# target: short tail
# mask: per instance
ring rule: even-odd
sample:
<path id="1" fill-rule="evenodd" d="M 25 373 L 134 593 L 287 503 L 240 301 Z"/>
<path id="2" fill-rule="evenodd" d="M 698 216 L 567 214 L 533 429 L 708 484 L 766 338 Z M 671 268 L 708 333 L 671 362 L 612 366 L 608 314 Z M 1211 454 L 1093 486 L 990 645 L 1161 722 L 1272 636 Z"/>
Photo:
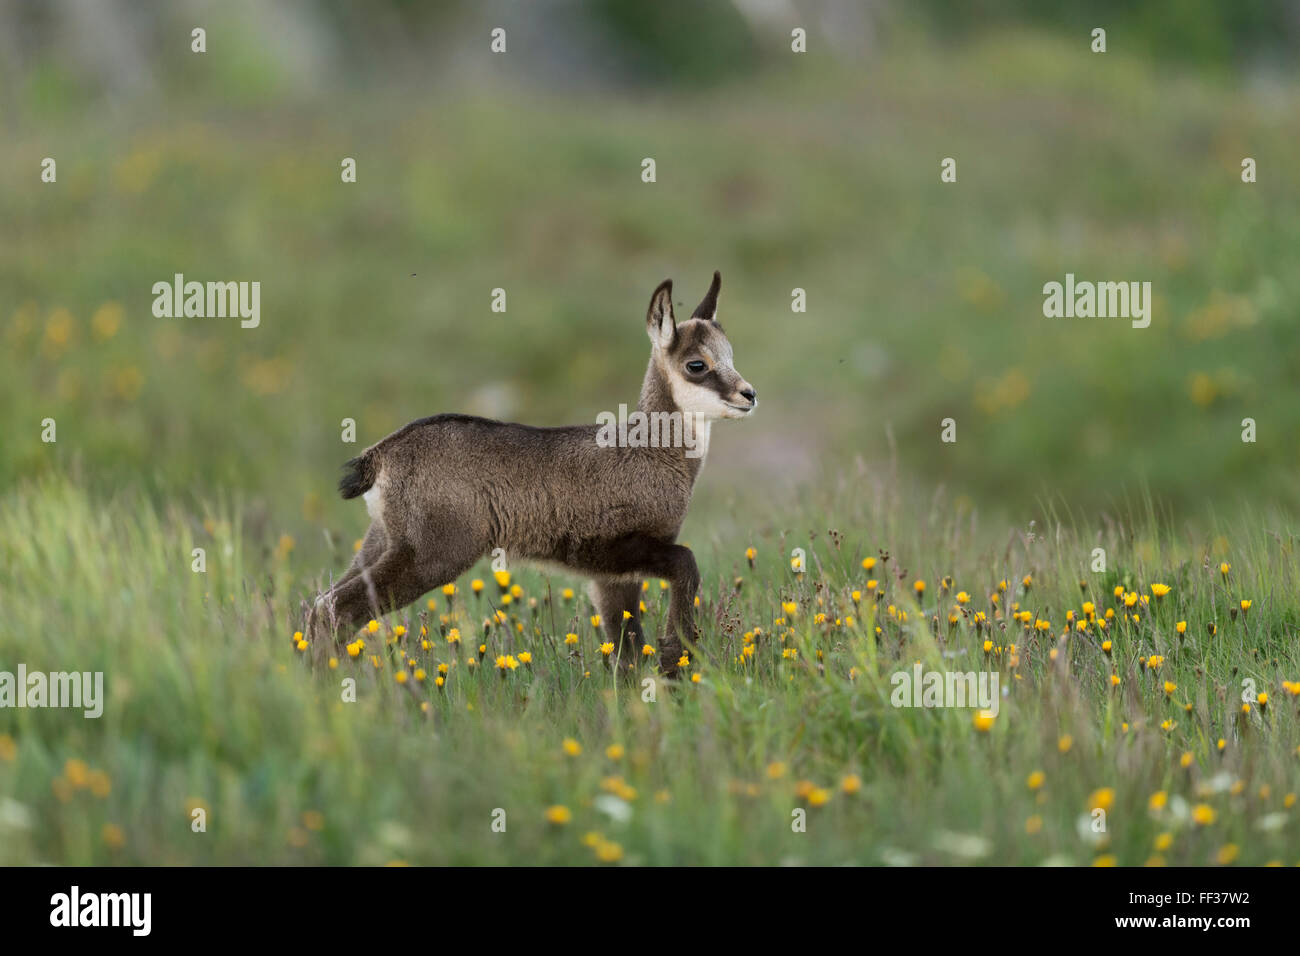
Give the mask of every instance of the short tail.
<path id="1" fill-rule="evenodd" d="M 339 482 L 338 487 L 343 499 L 353 499 L 363 494 L 373 486 L 377 473 L 376 457 L 373 450 L 369 450 L 360 456 L 347 461 L 344 465 L 345 472 Z"/>

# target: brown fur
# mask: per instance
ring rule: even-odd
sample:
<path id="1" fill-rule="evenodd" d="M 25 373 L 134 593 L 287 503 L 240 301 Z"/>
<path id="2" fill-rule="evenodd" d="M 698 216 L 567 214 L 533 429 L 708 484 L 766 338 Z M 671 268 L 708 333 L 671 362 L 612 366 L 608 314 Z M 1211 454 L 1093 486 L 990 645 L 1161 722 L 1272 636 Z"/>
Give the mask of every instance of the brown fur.
<path id="1" fill-rule="evenodd" d="M 673 675 L 681 652 L 679 634 L 694 638 L 693 604 L 700 578 L 692 552 L 676 542 L 703 458 L 687 456 L 685 448 L 604 447 L 596 443 L 597 425 L 542 428 L 446 413 L 410 423 L 350 460 L 340 488 L 345 498 L 370 493 L 373 521 L 351 566 L 312 609 L 306 626 L 313 637 L 337 625 L 349 634 L 371 617 L 405 606 L 427 592 L 454 580 L 494 548 L 504 548 L 508 559 L 556 563 L 593 578 L 593 597 L 607 632 L 625 664 L 634 659 L 644 641 L 639 614 L 640 578 L 660 577 L 670 582 L 670 610 L 660 645 L 662 669 Z M 719 274 L 693 318 L 678 325 L 672 313 L 670 281 L 656 289 L 647 316 L 647 330 L 654 344 L 637 408 L 646 412 L 686 411 L 674 400 L 674 386 L 695 401 L 714 400 L 722 416 L 740 417 L 757 404 L 752 388 L 730 367 L 731 349 L 716 319 Z M 689 361 L 706 361 L 708 371 L 687 373 L 682 367 Z"/>

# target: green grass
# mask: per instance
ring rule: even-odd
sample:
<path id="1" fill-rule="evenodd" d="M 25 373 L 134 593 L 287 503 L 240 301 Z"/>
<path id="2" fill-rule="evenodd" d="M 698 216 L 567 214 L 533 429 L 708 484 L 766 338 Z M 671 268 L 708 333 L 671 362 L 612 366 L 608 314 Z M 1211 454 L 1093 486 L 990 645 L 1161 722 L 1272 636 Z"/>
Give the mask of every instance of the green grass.
<path id="1" fill-rule="evenodd" d="M 449 601 L 440 593 L 385 621 L 356 660 L 334 647 L 296 651 L 290 636 L 300 590 L 318 571 L 228 509 L 161 512 L 133 495 L 98 503 L 73 483 L 26 484 L 0 501 L 0 659 L 36 670 L 103 670 L 109 703 L 98 721 L 54 709 L 0 710 L 2 863 L 590 863 L 597 855 L 582 837 L 593 832 L 625 862 L 656 863 L 1085 863 L 1112 855 L 1120 864 L 1214 862 L 1228 845 L 1242 864 L 1300 861 L 1300 828 L 1287 802 L 1300 787 L 1296 702 L 1280 682 L 1300 679 L 1293 595 L 1300 575 L 1292 530 L 1270 516 L 1173 534 L 1156 519 L 1080 528 L 1045 517 L 1032 532 L 982 524 L 945 500 L 919 501 L 883 485 L 872 495 L 817 496 L 789 514 L 792 527 L 693 543 L 702 560 L 701 641 L 689 669 L 699 683 L 657 683 L 653 703 L 642 698 L 653 658 L 628 682 L 604 668 L 582 590 L 568 603 L 561 590 L 580 582 L 515 570 L 524 598 L 509 605 L 510 624 L 480 635 L 499 591 L 486 567 L 484 596 L 473 598 L 467 575 L 451 603 L 465 641 L 453 649 L 439 633 Z M 893 708 L 890 676 L 920 660 L 929 669 L 983 670 L 982 635 L 964 620 L 950 629 L 945 619 L 962 589 L 980 609 L 1005 577 L 1009 600 L 1052 624 L 1044 634 L 994 619 L 992 664 L 1007 691 L 991 731 L 976 730 L 971 709 Z M 1092 599 L 1103 614 L 1116 584 L 1147 594 L 1153 581 L 1173 588 L 1136 626 L 1115 625 L 1109 660 L 1092 632 L 1059 640 L 1066 612 Z M 1101 788 L 1113 789 L 1104 844 L 1083 840 L 1076 826 Z M 868 580 L 861 558 L 889 552 L 871 573 L 887 592 L 880 603 L 851 601 Z M 1239 713 L 1244 678 L 1271 696 L 1266 712 Z M 501 677 L 493 659 L 527 650 L 534 660 Z M 108 774 L 110 793 L 74 786 L 87 768 Z M 396 683 L 405 656 L 429 672 L 429 681 Z M 1215 823 L 1199 827 L 1185 817 L 1199 803 L 1215 811 Z M 545 822 L 549 806 L 568 806 L 574 818 L 564 827 Z M 795 576 L 785 554 L 805 547 L 810 570 Z M 650 581 L 649 620 L 658 622 L 665 599 Z M 1108 572 L 1089 571 L 1092 547 L 1107 549 Z M 828 792 L 820 808 L 796 787 L 801 780 Z M 191 547 L 206 548 L 207 573 L 190 571 Z M 752 660 L 739 663 L 745 633 L 759 630 Z M 207 833 L 190 831 L 193 806 L 207 810 Z M 837 628 L 816 624 L 816 613 L 856 619 Z M 1165 656 L 1158 673 L 1143 673 L 1139 657 Z M 439 663 L 451 665 L 445 689 L 431 685 Z M 808 810 L 806 833 L 791 831 L 796 808 Z M 1170 807 L 1153 815 L 1147 802 L 1164 790 Z M 356 702 L 343 703 L 343 678 L 356 679 Z M 428 621 L 433 649 L 421 650 L 417 629 Z M 841 791 L 847 775 L 861 777 L 860 792 Z M 506 832 L 492 831 L 495 810 L 505 810 Z M 1037 793 L 1025 781 L 1036 770 L 1047 780 Z M 1243 597 L 1253 601 L 1247 616 L 1230 612 Z M 918 605 L 911 584 L 919 577 L 928 585 Z M 565 755 L 563 739 L 579 741 L 581 755 Z M 750 544 L 759 552 L 751 571 L 742 552 Z M 1153 841 L 1165 832 L 1173 841 L 1159 854 Z M 799 607 L 782 627 L 783 600 Z"/>
<path id="2" fill-rule="evenodd" d="M 885 44 L 873 59 L 837 68 L 809 56 L 709 89 L 599 96 L 387 80 L 309 98 L 280 93 L 260 66 L 239 90 L 192 58 L 160 67 L 160 97 L 148 108 L 95 109 L 52 66 L 14 91 L 0 169 L 0 401 L 0 669 L 104 671 L 110 703 L 98 721 L 51 710 L 0 710 L 0 863 L 570 863 L 597 859 L 584 834 L 624 862 L 1145 862 L 1168 832 L 1167 863 L 1211 863 L 1233 845 L 1238 863 L 1299 862 L 1296 703 L 1280 682 L 1299 680 L 1294 449 L 1300 183 L 1289 171 L 1300 128 L 1298 80 L 1188 71 L 1035 33 L 999 32 L 945 49 Z M 490 606 L 459 581 L 464 645 L 453 655 L 438 630 L 448 603 L 435 593 L 433 651 L 411 648 L 420 618 L 395 615 L 356 661 L 326 647 L 294 649 L 301 601 L 346 566 L 365 516 L 333 493 L 339 463 L 409 419 L 450 410 L 546 424 L 587 421 L 636 397 L 648 349 L 642 322 L 651 288 L 669 275 L 689 311 L 716 267 L 724 273 L 721 318 L 763 406 L 752 421 L 719 428 L 685 530 L 704 572 L 696 684 L 658 685 L 654 704 L 603 668 L 580 582 L 514 568 L 523 633 L 493 629 L 484 666 L 469 667 Z M 913 664 L 980 669 L 987 636 L 1008 697 L 987 734 L 962 710 L 892 708 L 890 675 Z M 1043 318 L 1041 287 L 1071 271 L 1081 278 L 1153 282 L 1153 324 Z M 192 279 L 261 281 L 262 324 L 152 317 L 152 284 L 179 271 Z M 1139 625 L 1118 626 L 1110 659 L 1092 632 L 1057 643 L 1068 610 L 1161 582 L 1174 589 Z M 1004 577 L 1012 600 L 1050 628 L 947 626 L 957 590 L 980 611 Z M 424 670 L 455 661 L 445 688 L 395 682 L 394 624 Z M 884 602 L 849 606 L 879 548 L 889 551 Z M 1105 846 L 1079 835 L 1079 821 L 1104 788 L 1114 788 Z M 1272 697 L 1266 712 L 1239 712 L 1245 678 Z M 534 662 L 501 678 L 491 661 L 526 649 Z M 58 158 L 58 184 L 37 181 L 42 157 Z M 759 629 L 754 660 L 739 664 L 744 633 Z M 342 157 L 358 159 L 358 183 L 338 182 Z M 1199 802 L 1217 814 L 1209 827 L 1185 822 Z M 939 183 L 939 161 L 957 158 L 958 183 Z M 1259 183 L 1239 182 L 1245 155 L 1259 160 Z M 811 559 L 802 579 L 788 569 L 795 546 Z M 658 183 L 639 182 L 643 157 L 657 158 Z M 544 823 L 550 805 L 572 810 L 566 827 Z M 207 833 L 190 831 L 192 806 L 208 810 Z M 808 291 L 808 313 L 789 312 L 794 287 Z M 646 601 L 657 623 L 664 598 L 652 581 Z M 508 313 L 489 311 L 494 288 L 507 289 Z M 357 445 L 339 440 L 343 419 L 356 419 Z M 1258 442 L 1239 440 L 1244 417 L 1258 422 Z M 44 418 L 57 419 L 58 443 L 41 442 Z M 191 572 L 192 548 L 206 549 L 207 573 Z M 1090 571 L 1093 548 L 1106 548 L 1108 571 Z M 800 780 L 831 795 L 813 809 Z M 342 678 L 356 678 L 357 702 L 342 702 Z M 1153 652 L 1166 658 L 1157 675 L 1137 665 Z M 1147 802 L 1163 790 L 1170 809 L 1153 817 Z M 790 830 L 797 807 L 809 809 L 806 833 Z M 825 630 L 815 614 L 857 620 Z M 950 416 L 959 441 L 938 440 Z"/>

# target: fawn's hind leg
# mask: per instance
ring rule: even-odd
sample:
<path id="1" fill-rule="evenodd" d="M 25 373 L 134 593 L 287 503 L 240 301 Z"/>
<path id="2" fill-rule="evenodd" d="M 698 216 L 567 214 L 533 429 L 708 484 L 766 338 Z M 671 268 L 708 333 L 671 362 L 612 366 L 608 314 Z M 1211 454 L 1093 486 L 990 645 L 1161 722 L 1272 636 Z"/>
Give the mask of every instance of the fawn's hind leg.
<path id="1" fill-rule="evenodd" d="M 362 544 L 348 568 L 331 589 L 335 589 L 359 574 L 366 568 L 375 564 L 388 547 L 388 536 L 381 522 L 375 520 L 369 527 L 363 539 Z"/>
<path id="2" fill-rule="evenodd" d="M 361 546 L 347 570 L 323 593 L 317 597 L 308 614 L 303 631 L 312 638 L 326 633 L 333 628 L 337 612 L 337 601 L 342 588 L 359 577 L 365 569 L 377 563 L 387 547 L 388 536 L 381 522 L 373 521 L 367 531 Z"/>
<path id="3" fill-rule="evenodd" d="M 608 579 L 592 581 L 591 595 L 602 621 L 602 625 L 608 640 L 614 644 L 622 666 L 629 667 L 634 664 L 645 642 L 640 615 L 640 586 L 637 582 Z M 625 618 L 624 611 L 631 616 Z"/>
<path id="4" fill-rule="evenodd" d="M 391 543 L 374 563 L 366 566 L 355 576 L 333 589 L 335 614 L 340 627 L 349 635 L 368 620 L 408 605 L 430 590 L 453 581 L 473 564 L 479 555 L 439 555 L 432 558 L 422 557 L 411 545 Z"/>

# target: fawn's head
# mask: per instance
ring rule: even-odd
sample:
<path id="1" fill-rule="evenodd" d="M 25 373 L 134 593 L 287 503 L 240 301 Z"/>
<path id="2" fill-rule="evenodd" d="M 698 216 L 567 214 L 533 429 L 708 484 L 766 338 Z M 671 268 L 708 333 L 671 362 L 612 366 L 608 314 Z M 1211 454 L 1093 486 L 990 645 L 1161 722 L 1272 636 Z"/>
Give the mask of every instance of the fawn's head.
<path id="1" fill-rule="evenodd" d="M 701 414 L 705 419 L 743 418 L 757 407 L 755 389 L 734 369 L 732 347 L 717 319 L 717 303 L 721 280 L 720 273 L 715 271 L 709 290 L 689 320 L 678 324 L 673 313 L 671 280 L 666 280 L 658 286 L 652 297 L 647 314 L 647 331 L 652 344 L 652 360 L 666 381 L 674 402 L 684 414 Z"/>

